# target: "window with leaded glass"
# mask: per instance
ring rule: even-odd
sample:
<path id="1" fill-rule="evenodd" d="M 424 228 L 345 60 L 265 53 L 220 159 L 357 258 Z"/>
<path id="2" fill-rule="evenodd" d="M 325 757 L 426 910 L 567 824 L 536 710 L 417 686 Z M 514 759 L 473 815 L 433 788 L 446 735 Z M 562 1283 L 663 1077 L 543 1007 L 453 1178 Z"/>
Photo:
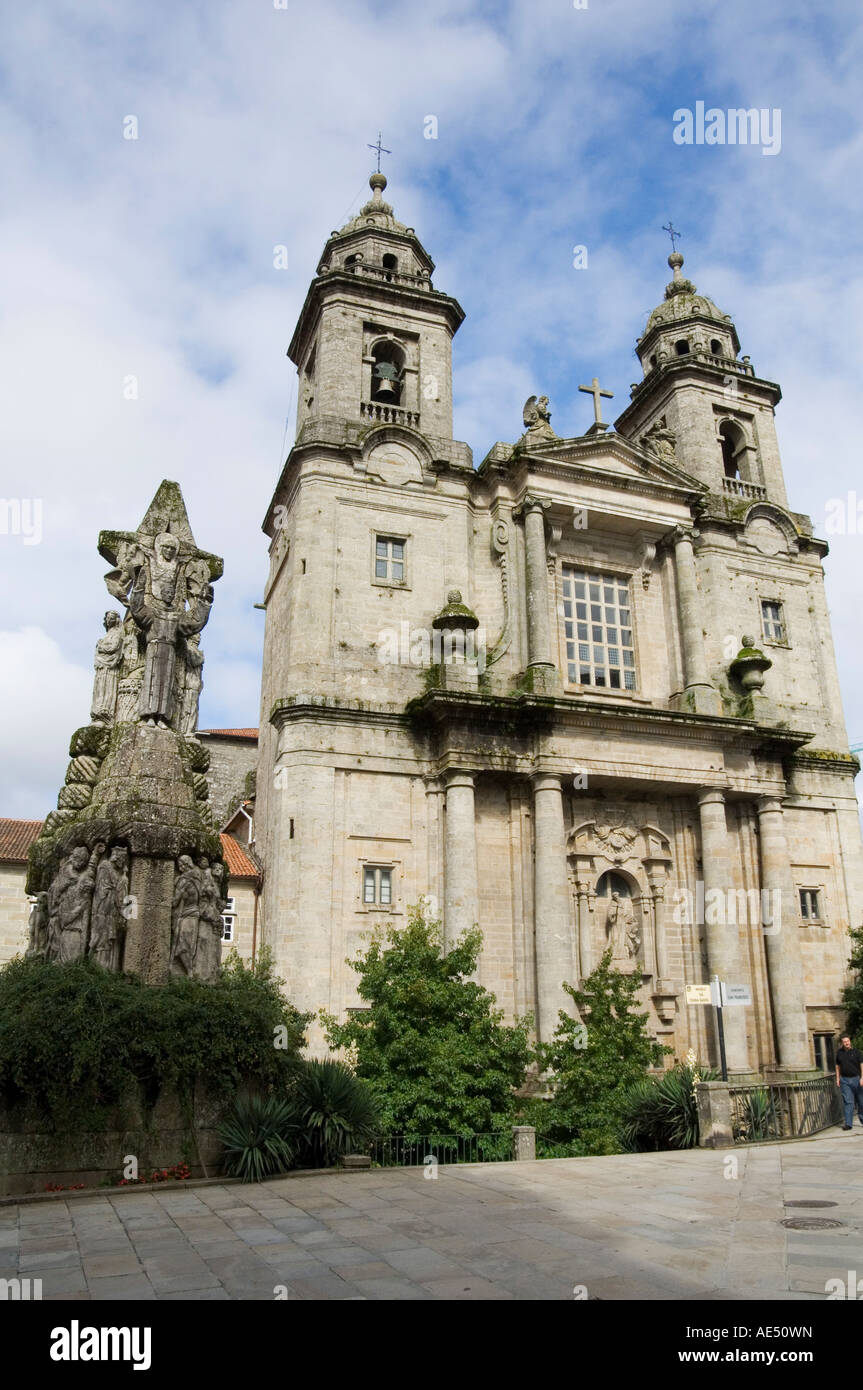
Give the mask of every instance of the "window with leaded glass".
<path id="1" fill-rule="evenodd" d="M 374 574 L 377 581 L 401 584 L 405 583 L 405 556 L 406 544 L 404 539 L 378 535 L 375 539 L 375 551 Z"/>
<path id="2" fill-rule="evenodd" d="M 636 689 L 636 675 L 632 617 L 628 583 L 619 577 L 565 567 L 563 574 L 563 592 L 567 674 L 568 683 L 602 688 L 632 690 Z"/>

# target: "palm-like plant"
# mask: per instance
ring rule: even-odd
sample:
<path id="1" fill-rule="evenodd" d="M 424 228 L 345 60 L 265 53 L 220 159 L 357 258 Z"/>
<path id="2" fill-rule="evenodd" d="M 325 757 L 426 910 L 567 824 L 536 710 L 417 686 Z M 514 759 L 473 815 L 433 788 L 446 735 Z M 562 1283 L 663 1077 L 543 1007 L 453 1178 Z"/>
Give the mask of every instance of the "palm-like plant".
<path id="1" fill-rule="evenodd" d="M 223 1168 L 226 1175 L 239 1177 L 245 1182 L 257 1182 L 288 1169 L 294 1161 L 299 1147 L 298 1128 L 292 1102 L 281 1097 L 252 1095 L 235 1100 L 234 1113 L 216 1131 L 224 1146 Z"/>
<path id="2" fill-rule="evenodd" d="M 332 1059 L 305 1061 L 299 1068 L 292 1100 L 293 1118 L 303 1133 L 303 1142 L 311 1162 L 317 1165 L 330 1165 L 354 1147 L 360 1147 L 379 1132 L 380 1125 L 377 1105 L 366 1084 L 360 1080 L 342 1063 Z"/>
<path id="3" fill-rule="evenodd" d="M 695 1147 L 698 1142 L 698 1119 L 693 1066 L 679 1065 L 657 1077 L 645 1077 L 634 1084 L 627 1093 L 621 1124 L 621 1135 L 625 1147 L 631 1151 L 681 1149 Z M 699 1067 L 699 1080 L 716 1080 L 717 1072 Z"/>

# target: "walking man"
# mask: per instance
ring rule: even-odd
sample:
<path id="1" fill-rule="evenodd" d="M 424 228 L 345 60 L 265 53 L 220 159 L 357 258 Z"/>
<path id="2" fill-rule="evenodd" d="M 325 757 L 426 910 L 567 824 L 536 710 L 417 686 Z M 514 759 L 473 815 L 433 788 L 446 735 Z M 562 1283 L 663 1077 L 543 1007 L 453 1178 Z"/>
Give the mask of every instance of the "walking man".
<path id="1" fill-rule="evenodd" d="M 850 1131 L 853 1126 L 854 1111 L 856 1107 L 862 1126 L 863 1123 L 863 1053 L 852 1047 L 850 1036 L 844 1035 L 841 1039 L 841 1044 L 836 1054 L 836 1081 L 841 1093 L 844 1110 L 844 1119 L 843 1130 Z"/>

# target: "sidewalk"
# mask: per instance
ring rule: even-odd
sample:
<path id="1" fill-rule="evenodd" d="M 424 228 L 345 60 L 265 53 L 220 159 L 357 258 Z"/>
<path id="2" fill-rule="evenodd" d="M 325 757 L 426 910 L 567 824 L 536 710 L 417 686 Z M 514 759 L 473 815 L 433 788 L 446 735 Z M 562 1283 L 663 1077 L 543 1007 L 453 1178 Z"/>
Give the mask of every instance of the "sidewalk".
<path id="1" fill-rule="evenodd" d="M 825 1299 L 825 1280 L 863 1271 L 863 1127 L 848 1133 L 832 1130 L 810 1140 L 740 1149 L 440 1167 L 434 1180 L 422 1168 L 292 1176 L 257 1185 L 204 1187 L 168 1192 L 138 1190 L 71 1201 L 0 1208 L 0 1278 L 40 1278 L 44 1299 L 421 1299 L 569 1300 L 577 1287 L 593 1299 Z M 779 1224 L 787 1216 L 843 1221 L 838 1229 L 793 1231 Z M 824 1210 L 786 1207 L 790 1201 L 836 1202 Z"/>

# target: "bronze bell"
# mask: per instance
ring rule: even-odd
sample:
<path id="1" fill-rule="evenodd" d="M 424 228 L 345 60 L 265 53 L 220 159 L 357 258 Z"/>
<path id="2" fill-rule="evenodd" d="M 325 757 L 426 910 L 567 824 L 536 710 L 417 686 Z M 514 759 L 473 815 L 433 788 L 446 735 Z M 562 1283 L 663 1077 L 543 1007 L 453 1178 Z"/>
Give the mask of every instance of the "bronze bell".
<path id="1" fill-rule="evenodd" d="M 396 402 L 398 398 L 397 386 L 399 378 L 398 370 L 393 363 L 385 360 L 376 362 L 373 373 L 375 399 L 391 403 Z"/>

